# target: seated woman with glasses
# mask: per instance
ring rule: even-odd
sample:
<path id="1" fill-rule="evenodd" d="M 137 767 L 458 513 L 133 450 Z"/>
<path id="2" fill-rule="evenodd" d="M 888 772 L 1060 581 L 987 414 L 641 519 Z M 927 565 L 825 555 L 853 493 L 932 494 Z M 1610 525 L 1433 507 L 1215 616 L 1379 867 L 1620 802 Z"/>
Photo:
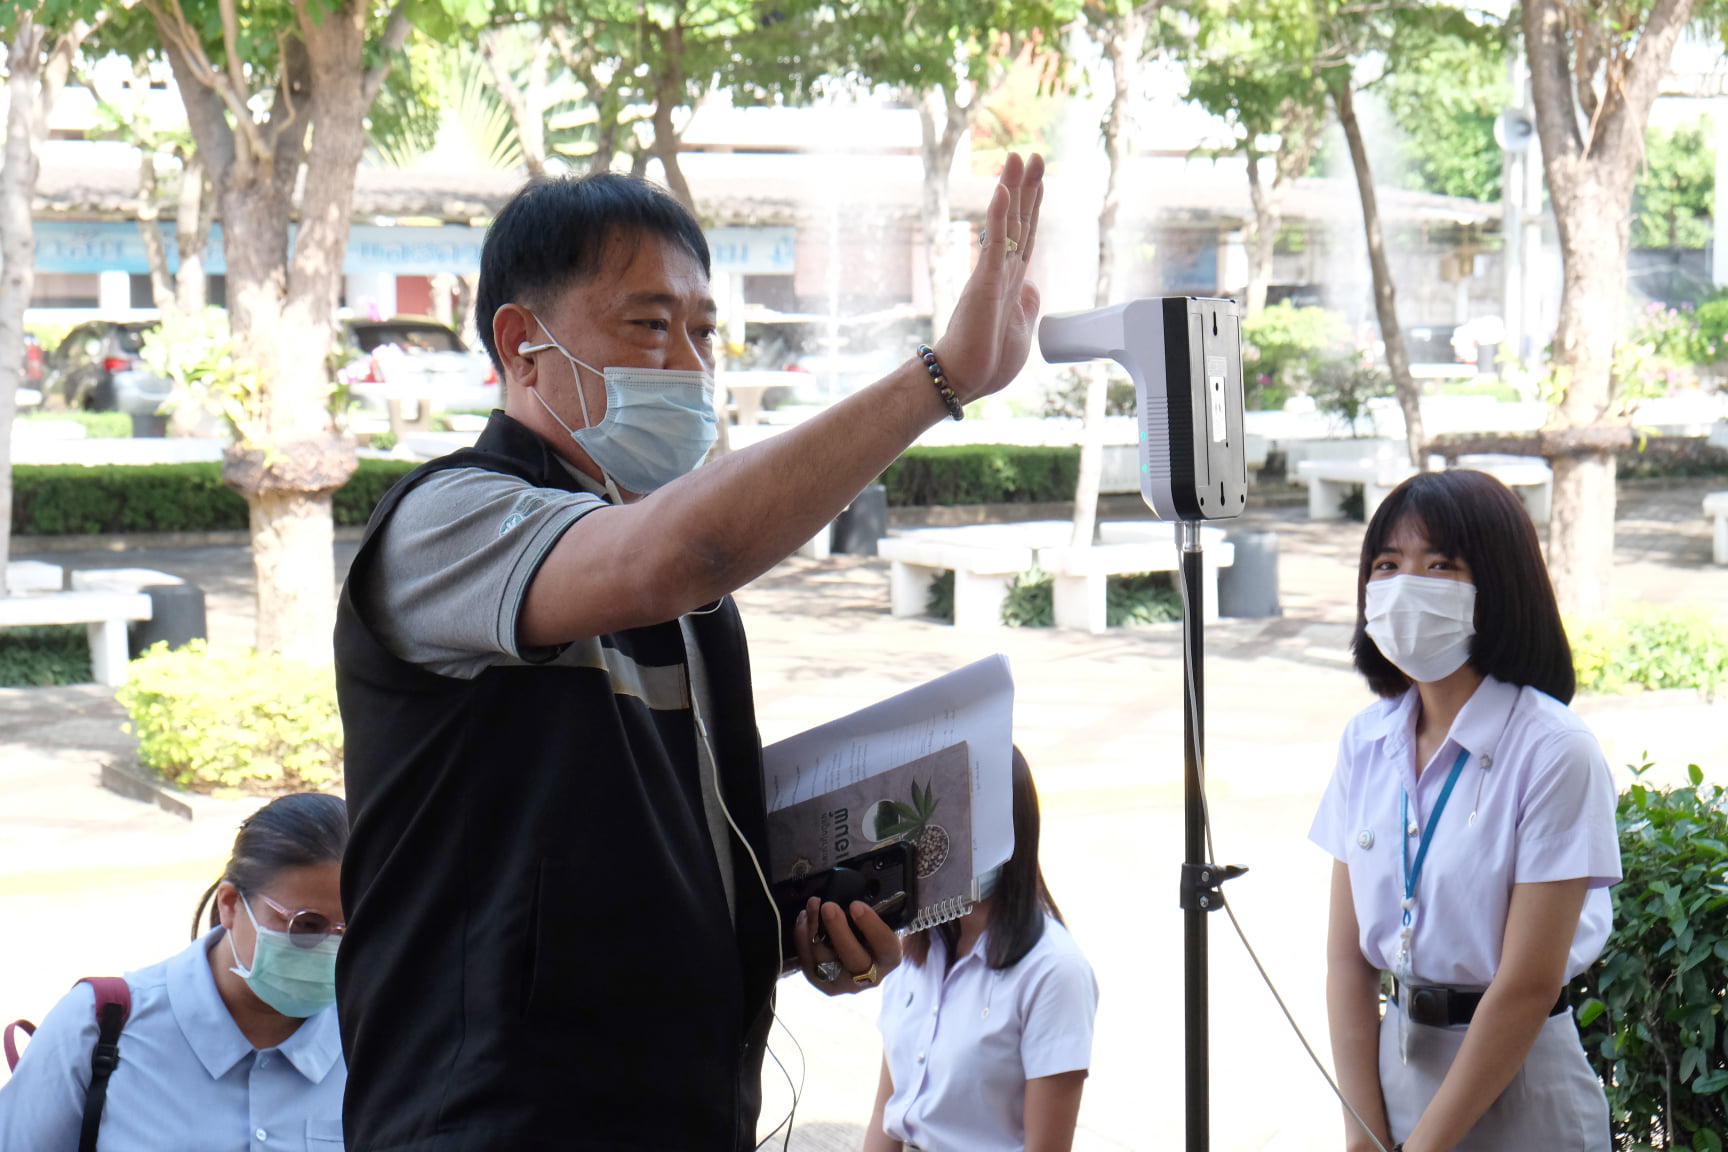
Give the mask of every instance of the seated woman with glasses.
<path id="1" fill-rule="evenodd" d="M 341 1112 L 346 1073 L 334 1004 L 334 961 L 345 926 L 339 884 L 340 863 L 349 836 L 345 804 L 334 796 L 301 794 L 277 798 L 242 823 L 222 878 L 206 891 L 193 918 L 193 944 L 168 960 L 126 975 L 131 1001 L 97 1134 L 102 1148 L 202 1150 L 245 1146 L 330 1151 L 342 1148 Z M 98 1030 L 92 986 L 80 982 L 47 1016 L 0 1092 L 0 1148 L 68 1152 L 79 1148 Z M 206 904 L 211 908 L 207 931 L 198 933 Z"/>

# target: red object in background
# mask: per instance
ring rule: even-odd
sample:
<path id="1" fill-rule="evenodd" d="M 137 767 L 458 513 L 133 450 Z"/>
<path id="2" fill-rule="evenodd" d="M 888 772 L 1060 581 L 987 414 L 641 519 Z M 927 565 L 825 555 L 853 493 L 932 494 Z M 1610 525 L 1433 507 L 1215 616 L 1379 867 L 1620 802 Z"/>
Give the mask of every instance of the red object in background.
<path id="1" fill-rule="evenodd" d="M 432 286 L 430 276 L 397 276 L 396 281 L 396 316 L 434 316 L 432 302 Z"/>
<path id="2" fill-rule="evenodd" d="M 103 359 L 103 367 L 106 371 L 113 372 L 133 370 L 138 362 L 131 357 L 118 357 L 110 356 Z"/>
<path id="3" fill-rule="evenodd" d="M 44 358 L 40 344 L 36 337 L 27 334 L 25 344 L 25 376 L 27 384 L 34 385 L 42 380 L 44 373 Z"/>

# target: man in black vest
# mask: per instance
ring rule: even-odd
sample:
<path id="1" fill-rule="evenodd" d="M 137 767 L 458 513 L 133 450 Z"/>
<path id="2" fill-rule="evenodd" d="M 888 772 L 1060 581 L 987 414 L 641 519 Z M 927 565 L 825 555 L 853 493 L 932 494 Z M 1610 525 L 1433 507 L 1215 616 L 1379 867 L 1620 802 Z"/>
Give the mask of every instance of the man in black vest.
<path id="1" fill-rule="evenodd" d="M 712 442 L 715 315 L 705 238 L 689 212 L 650 184 L 611 174 L 528 184 L 499 214 L 484 242 L 476 321 L 507 394 L 475 447 L 426 464 L 392 489 L 375 512 L 342 594 L 335 642 L 352 834 L 342 876 L 348 931 L 338 961 L 338 1000 L 349 1073 L 344 1122 L 349 1152 L 562 1149 L 735 1151 L 755 1146 L 761 1067 L 784 931 L 793 937 L 806 977 L 830 995 L 868 988 L 901 959 L 897 936 L 866 906 L 816 905 L 782 927 L 763 882 L 766 813 L 746 648 L 730 592 L 772 567 L 831 520 L 927 427 L 1010 382 L 1026 359 L 1039 296 L 1024 276 L 1036 231 L 1044 165 L 1010 157 L 990 205 L 982 254 L 942 339 L 876 384 L 772 439 L 693 471 Z"/>

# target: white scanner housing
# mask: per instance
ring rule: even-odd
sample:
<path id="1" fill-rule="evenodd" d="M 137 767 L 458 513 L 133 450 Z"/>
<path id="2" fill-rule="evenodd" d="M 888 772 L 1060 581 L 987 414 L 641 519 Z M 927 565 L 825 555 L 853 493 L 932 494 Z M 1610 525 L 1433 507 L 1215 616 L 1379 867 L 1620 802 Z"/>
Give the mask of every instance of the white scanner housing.
<path id="1" fill-rule="evenodd" d="M 1048 316 L 1040 322 L 1039 339 L 1043 357 L 1054 364 L 1104 358 L 1117 360 L 1128 372 L 1136 389 L 1141 492 L 1148 507 L 1163 520 L 1212 520 L 1236 517 L 1245 506 L 1247 484 L 1243 437 L 1243 388 L 1240 325 L 1233 302 L 1223 299 L 1168 297 L 1141 299 L 1087 312 Z"/>

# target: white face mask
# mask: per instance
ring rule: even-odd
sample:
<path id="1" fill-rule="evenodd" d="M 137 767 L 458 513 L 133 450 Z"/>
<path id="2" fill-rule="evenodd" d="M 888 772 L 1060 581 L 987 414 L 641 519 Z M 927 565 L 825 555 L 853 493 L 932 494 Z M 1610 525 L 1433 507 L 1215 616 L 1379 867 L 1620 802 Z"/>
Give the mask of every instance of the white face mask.
<path id="1" fill-rule="evenodd" d="M 1470 639 L 1474 636 L 1475 586 L 1470 582 L 1416 575 L 1398 575 L 1369 581 L 1366 587 L 1366 630 L 1384 656 L 1415 682 L 1440 681 L 1458 670 L 1468 660 Z"/>
<path id="2" fill-rule="evenodd" d="M 554 348 L 572 363 L 585 427 L 573 430 L 544 399 L 537 388 L 529 389 L 546 411 L 590 456 L 603 473 L 609 491 L 617 501 L 619 487 L 637 494 L 647 494 L 685 475 L 699 465 L 718 436 L 713 401 L 714 375 L 707 369 L 681 370 L 612 366 L 599 371 L 568 352 L 548 331 L 546 344 L 521 343 L 517 351 L 523 355 Z M 607 397 L 607 411 L 597 426 L 589 415 L 581 379 L 582 368 L 604 379 Z"/>

